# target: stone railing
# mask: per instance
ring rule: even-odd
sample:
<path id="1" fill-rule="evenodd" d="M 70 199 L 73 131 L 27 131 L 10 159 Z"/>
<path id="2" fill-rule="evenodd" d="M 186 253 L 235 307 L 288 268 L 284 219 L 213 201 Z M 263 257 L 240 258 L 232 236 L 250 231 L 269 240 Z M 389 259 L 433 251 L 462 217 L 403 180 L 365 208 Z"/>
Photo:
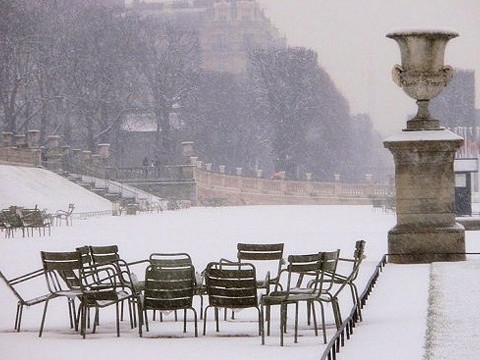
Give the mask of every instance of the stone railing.
<path id="1" fill-rule="evenodd" d="M 193 165 L 165 165 L 167 166 L 153 167 L 147 166 L 122 168 L 110 167 L 106 168 L 106 178 L 111 180 L 128 181 L 134 180 L 139 181 L 193 181 Z"/>
<path id="2" fill-rule="evenodd" d="M 343 203 L 370 204 L 373 197 L 387 197 L 393 190 L 387 185 L 371 183 L 357 184 L 350 184 L 337 182 L 291 181 L 243 177 L 211 172 L 197 167 L 194 172 L 198 198 L 225 198 L 227 203 L 232 204 L 236 203 L 257 204 L 295 203 L 299 204 L 322 203 L 328 204 Z"/>

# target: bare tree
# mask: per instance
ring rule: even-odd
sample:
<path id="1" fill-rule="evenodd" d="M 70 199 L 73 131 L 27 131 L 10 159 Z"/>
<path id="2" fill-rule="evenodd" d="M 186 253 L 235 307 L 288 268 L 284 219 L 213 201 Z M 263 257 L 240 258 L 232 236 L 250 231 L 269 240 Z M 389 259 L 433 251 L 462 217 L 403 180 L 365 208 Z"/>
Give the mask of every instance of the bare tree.
<path id="1" fill-rule="evenodd" d="M 26 98 L 22 92 L 32 80 L 33 57 L 31 55 L 30 50 L 32 47 L 34 31 L 34 23 L 23 6 L 14 0 L 1 0 L 0 5 L 0 102 L 2 108 L 2 112 L 5 131 L 18 132 L 19 120 L 22 114 L 28 113 L 29 103 L 25 101 Z"/>
<path id="2" fill-rule="evenodd" d="M 197 79 L 199 68 L 199 47 L 197 35 L 187 25 L 158 18 L 139 18 L 131 16 L 130 20 L 130 36 L 128 46 L 130 50 L 130 57 L 138 72 L 146 93 L 144 99 L 155 116 L 156 122 L 156 138 L 155 142 L 157 157 L 163 164 L 171 164 L 175 156 L 175 140 L 172 126 L 170 119 L 172 112 L 185 107 L 187 102 L 191 101 L 195 95 Z"/>

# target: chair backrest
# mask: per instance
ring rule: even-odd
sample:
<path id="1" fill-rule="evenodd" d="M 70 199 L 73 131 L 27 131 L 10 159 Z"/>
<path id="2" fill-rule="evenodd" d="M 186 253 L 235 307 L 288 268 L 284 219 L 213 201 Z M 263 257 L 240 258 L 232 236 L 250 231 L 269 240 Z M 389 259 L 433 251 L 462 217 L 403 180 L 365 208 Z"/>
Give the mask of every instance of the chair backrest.
<path id="1" fill-rule="evenodd" d="M 105 246 L 90 246 L 90 253 L 93 264 L 98 264 L 115 263 L 119 261 L 120 257 L 118 251 L 118 245 L 109 245 Z"/>
<path id="2" fill-rule="evenodd" d="M 357 277 L 359 272 L 360 266 L 362 262 L 365 257 L 365 248 L 366 242 L 363 240 L 358 240 L 356 242 L 353 261 L 353 265 L 352 272 L 350 276 L 350 281 L 354 281 Z"/>
<path id="3" fill-rule="evenodd" d="M 334 251 L 321 252 L 322 256 L 321 278 L 320 280 L 321 290 L 326 291 L 330 291 L 335 283 L 334 279 L 337 268 L 340 252 L 339 248 L 338 250 Z M 325 276 L 326 273 L 329 276 Z"/>
<path id="4" fill-rule="evenodd" d="M 42 261 L 48 287 L 51 293 L 75 289 L 81 289 L 82 285 L 80 280 L 80 272 L 83 266 L 82 262 L 81 255 L 78 251 L 72 252 L 46 252 L 42 251 L 41 254 Z"/>
<path id="5" fill-rule="evenodd" d="M 193 266 L 192 260 L 189 254 L 185 253 L 152 253 L 149 257 L 149 261 L 151 265 L 162 268 L 182 268 L 186 267 Z"/>
<path id="6" fill-rule="evenodd" d="M 289 293 L 291 289 L 296 288 L 307 287 L 304 282 L 308 280 L 315 282 L 319 279 L 322 264 L 321 264 L 323 256 L 322 253 L 315 253 L 313 254 L 309 254 L 289 255 L 286 270 L 288 273 L 286 291 L 286 293 Z M 275 289 L 278 290 L 279 283 L 277 283 Z"/>
<path id="7" fill-rule="evenodd" d="M 145 309 L 166 310 L 172 310 L 192 307 L 193 296 L 195 289 L 195 270 L 192 264 L 187 262 L 176 262 L 173 267 L 173 261 L 168 264 L 154 265 L 148 266 L 145 273 L 145 280 L 144 301 L 143 305 Z"/>
<path id="8" fill-rule="evenodd" d="M 249 263 L 239 263 L 241 262 L 227 263 L 213 262 L 207 265 L 205 273 L 205 279 L 206 291 L 208 295 L 210 306 L 228 308 L 245 308 L 258 306 L 256 278 L 256 271 L 254 266 Z"/>
<path id="9" fill-rule="evenodd" d="M 286 292 L 287 294 L 291 290 L 301 288 L 308 288 L 314 291 L 322 289 L 331 289 L 333 282 L 330 277 L 325 277 L 324 273 L 334 274 L 337 266 L 340 250 L 335 251 L 321 252 L 312 254 L 294 255 L 289 255 L 287 269 L 288 274 Z"/>
<path id="10" fill-rule="evenodd" d="M 237 245 L 237 257 L 239 262 L 245 262 L 253 263 L 256 268 L 262 266 L 258 263 L 272 262 L 274 268 L 272 272 L 271 282 L 275 282 L 277 279 L 283 264 L 283 259 L 284 243 L 261 244 L 239 243 Z"/>
<path id="11" fill-rule="evenodd" d="M 354 258 L 354 259 L 358 259 L 361 260 L 364 258 L 364 254 L 366 242 L 365 240 L 357 240 L 355 245 Z"/>
<path id="12" fill-rule="evenodd" d="M 91 265 L 93 262 L 89 246 L 85 245 L 86 246 L 77 247 L 76 249 L 80 254 L 82 262 L 85 265 Z"/>

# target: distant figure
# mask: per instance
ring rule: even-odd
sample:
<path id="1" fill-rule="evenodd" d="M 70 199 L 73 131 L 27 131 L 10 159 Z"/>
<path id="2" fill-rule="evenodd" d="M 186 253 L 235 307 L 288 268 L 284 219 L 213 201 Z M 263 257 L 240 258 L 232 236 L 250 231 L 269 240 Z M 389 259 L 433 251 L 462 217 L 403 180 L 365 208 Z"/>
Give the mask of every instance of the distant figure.
<path id="1" fill-rule="evenodd" d="M 143 166 L 143 173 L 146 178 L 148 174 L 148 159 L 146 156 L 143 160 L 142 164 Z"/>
<path id="2" fill-rule="evenodd" d="M 282 176 L 281 172 L 277 172 L 273 174 L 271 178 L 271 179 L 276 180 L 282 180 Z"/>
<path id="3" fill-rule="evenodd" d="M 155 167 L 155 164 L 153 158 L 150 162 L 150 167 Z"/>

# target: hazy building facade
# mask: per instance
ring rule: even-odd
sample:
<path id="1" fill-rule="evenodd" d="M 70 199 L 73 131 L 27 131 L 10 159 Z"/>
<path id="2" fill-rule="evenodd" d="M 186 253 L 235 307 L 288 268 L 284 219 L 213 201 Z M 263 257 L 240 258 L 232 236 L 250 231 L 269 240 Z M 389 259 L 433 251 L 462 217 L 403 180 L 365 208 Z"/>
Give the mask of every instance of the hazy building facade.
<path id="1" fill-rule="evenodd" d="M 146 3 L 138 0 L 134 0 L 129 10 L 142 16 L 161 16 L 187 22 L 198 32 L 203 70 L 220 71 L 238 73 L 245 71 L 247 64 L 247 54 L 250 49 L 281 47 L 286 47 L 286 40 L 271 23 L 255 0 L 171 0 L 152 3 Z"/>

